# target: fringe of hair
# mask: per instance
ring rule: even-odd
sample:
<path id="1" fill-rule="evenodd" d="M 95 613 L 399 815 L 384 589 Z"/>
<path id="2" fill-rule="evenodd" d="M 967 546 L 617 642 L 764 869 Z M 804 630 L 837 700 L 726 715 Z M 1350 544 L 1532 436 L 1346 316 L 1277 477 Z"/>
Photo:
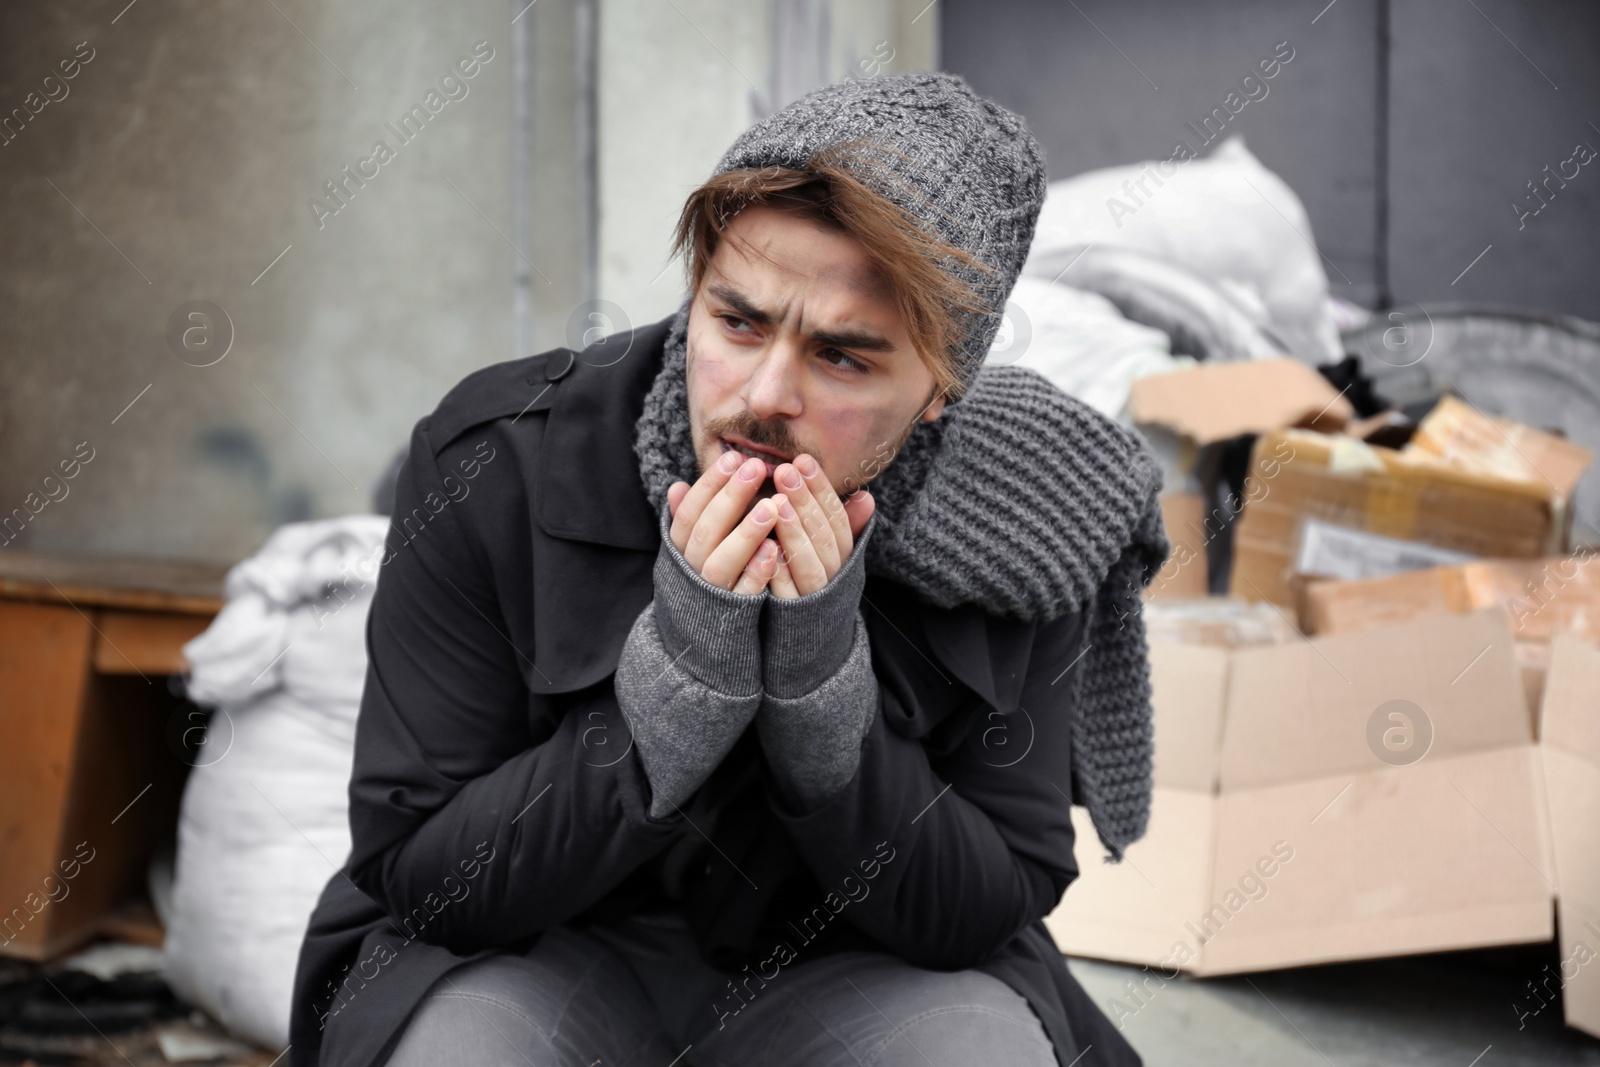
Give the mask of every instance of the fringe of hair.
<path id="1" fill-rule="evenodd" d="M 812 156 L 804 169 L 780 166 L 734 169 L 712 177 L 689 195 L 680 214 L 672 244 L 672 254 L 686 253 L 690 291 L 697 292 L 727 226 L 739 212 L 750 206 L 770 206 L 842 231 L 856 240 L 890 286 L 911 340 L 935 377 L 935 393 L 961 394 L 956 351 L 966 335 L 961 313 L 983 314 L 988 310 L 979 292 L 963 278 L 963 274 L 993 275 L 993 267 L 925 229 L 914 215 L 864 182 L 855 172 L 869 169 L 879 183 L 897 188 L 932 212 L 944 213 L 889 168 L 869 158 L 868 152 L 878 151 L 907 157 L 874 142 L 859 139 L 827 147 Z"/>

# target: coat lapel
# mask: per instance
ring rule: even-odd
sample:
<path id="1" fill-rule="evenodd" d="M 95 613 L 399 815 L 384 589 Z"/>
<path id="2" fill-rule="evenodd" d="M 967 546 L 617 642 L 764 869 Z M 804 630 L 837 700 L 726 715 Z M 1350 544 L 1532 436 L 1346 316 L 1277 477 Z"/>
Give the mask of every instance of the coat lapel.
<path id="1" fill-rule="evenodd" d="M 928 608 L 922 619 L 925 634 L 938 662 L 995 710 L 1013 712 L 1019 704 L 1030 652 L 1033 625 L 1021 621 L 987 615 L 977 606 L 968 604 L 951 609 Z"/>
<path id="2" fill-rule="evenodd" d="M 653 596 L 652 570 L 660 542 L 657 519 L 647 501 L 633 448 L 636 423 L 660 362 L 670 319 L 606 338 L 578 354 L 569 372 L 559 380 L 544 431 L 532 504 L 534 519 L 534 690 L 543 693 L 571 692 L 593 685 L 613 672 L 632 624 Z"/>

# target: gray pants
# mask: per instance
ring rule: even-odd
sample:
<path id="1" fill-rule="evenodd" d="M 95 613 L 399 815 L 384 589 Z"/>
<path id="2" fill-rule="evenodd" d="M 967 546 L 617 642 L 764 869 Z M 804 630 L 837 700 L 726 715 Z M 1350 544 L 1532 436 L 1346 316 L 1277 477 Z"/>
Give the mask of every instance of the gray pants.
<path id="1" fill-rule="evenodd" d="M 434 1067 L 445 1063 L 489 1067 L 817 1067 L 854 1064 L 881 1067 L 1055 1067 L 1054 1049 L 1026 1000 L 1003 982 L 979 971 L 925 971 L 886 953 L 857 951 L 793 961 L 768 982 L 752 976 L 731 991 L 728 976 L 702 963 L 680 916 L 647 915 L 583 932 L 553 927 L 524 955 L 504 953 L 467 964 L 440 979 L 416 1009 L 390 1058 L 388 1067 Z"/>

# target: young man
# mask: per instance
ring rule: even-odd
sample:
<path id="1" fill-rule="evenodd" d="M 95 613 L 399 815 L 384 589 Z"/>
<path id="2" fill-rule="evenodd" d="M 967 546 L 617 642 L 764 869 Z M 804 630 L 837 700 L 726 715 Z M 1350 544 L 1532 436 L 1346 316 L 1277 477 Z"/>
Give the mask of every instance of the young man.
<path id="1" fill-rule="evenodd" d="M 685 207 L 677 237 L 690 262 L 690 297 L 674 317 L 591 346 L 490 367 L 464 380 L 413 433 L 368 633 L 370 659 L 350 788 L 353 852 L 313 914 L 297 974 L 291 1049 L 296 1064 L 765 1064 L 1134 1064 L 1141 1061 L 1069 973 L 1041 923 L 1077 873 L 1069 802 L 1085 804 L 1112 859 L 1145 830 L 1150 784 L 1149 683 L 1138 595 L 1166 558 L 1157 463 L 1135 436 L 1021 368 L 981 367 L 1032 235 L 1045 184 L 1042 154 L 1020 121 L 947 74 L 911 74 L 824 87 L 745 132 Z"/>

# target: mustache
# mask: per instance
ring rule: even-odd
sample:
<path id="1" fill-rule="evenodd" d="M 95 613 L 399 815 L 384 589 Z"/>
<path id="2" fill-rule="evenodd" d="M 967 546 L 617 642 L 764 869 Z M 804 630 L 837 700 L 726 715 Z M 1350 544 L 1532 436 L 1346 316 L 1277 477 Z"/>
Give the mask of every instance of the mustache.
<path id="1" fill-rule="evenodd" d="M 793 457 L 803 452 L 817 455 L 816 450 L 805 445 L 796 438 L 786 422 L 761 420 L 746 410 L 736 415 L 708 420 L 705 427 L 706 433 L 713 437 L 738 436 L 756 445 Z"/>

